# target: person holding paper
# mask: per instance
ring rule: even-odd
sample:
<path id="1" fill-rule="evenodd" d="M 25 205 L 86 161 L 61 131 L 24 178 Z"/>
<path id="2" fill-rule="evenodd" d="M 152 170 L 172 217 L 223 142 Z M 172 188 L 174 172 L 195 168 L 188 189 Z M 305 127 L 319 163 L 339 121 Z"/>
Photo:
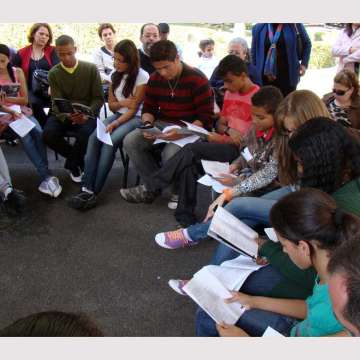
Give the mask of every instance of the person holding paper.
<path id="1" fill-rule="evenodd" d="M 274 114 L 283 98 L 281 92 L 276 88 L 272 86 L 267 86 L 260 89 L 257 93 L 252 96 L 252 116 L 254 125 L 242 145 L 238 150 L 238 156 L 230 166 L 230 172 L 233 174 L 239 172 L 239 176 L 234 178 L 228 175 L 224 174 L 222 179 L 217 179 L 228 186 L 232 186 L 217 198 L 210 206 L 204 223 L 196 223 L 186 228 L 157 234 L 154 240 L 162 247 L 173 249 L 189 245 L 195 245 L 202 239 L 208 238 L 207 236 L 199 238 L 198 233 L 205 227 L 209 228 L 207 221 L 212 217 L 215 207 L 220 206 L 229 201 L 230 196 L 237 198 L 249 193 L 268 192 L 274 188 L 274 181 L 278 175 L 277 166 L 277 162 L 274 153 L 275 144 L 273 135 L 274 127 Z M 245 168 L 247 171 L 245 175 Z"/>
<path id="2" fill-rule="evenodd" d="M 175 44 L 168 40 L 162 40 L 153 44 L 150 50 L 150 58 L 156 70 L 150 77 L 146 90 L 142 115 L 142 124 L 149 127 L 154 126 L 162 130 L 168 126 L 175 125 L 184 125 L 183 120 L 211 131 L 213 124 L 213 95 L 207 79 L 199 70 L 190 67 L 181 61 Z M 172 142 L 190 135 L 181 133 L 181 129 L 172 128 L 168 132 L 157 135 L 140 129 L 136 129 L 127 135 L 124 140 L 124 147 L 145 185 L 150 181 L 153 175 L 159 168 L 159 163 L 152 152 L 157 148 L 162 149 L 161 155 L 163 164 L 182 148 Z M 150 193 L 145 195 L 147 203 L 153 201 L 157 194 Z M 128 189 L 121 189 L 121 195 L 129 200 L 132 196 L 126 195 Z M 153 143 L 157 139 L 165 140 L 169 143 L 157 145 Z M 173 192 L 177 192 L 176 185 Z"/>
<path id="3" fill-rule="evenodd" d="M 75 55 L 77 50 L 73 38 L 67 35 L 62 35 L 56 39 L 55 44 L 60 63 L 54 66 L 49 73 L 49 82 L 51 90 L 52 108 L 52 114 L 48 119 L 44 129 L 43 137 L 46 144 L 52 149 L 66 159 L 64 168 L 69 171 L 70 177 L 75 183 L 80 183 L 84 164 L 84 158 L 86 151 L 88 139 L 96 127 L 96 119 L 104 102 L 101 80 L 99 73 L 95 64 L 83 61 L 77 60 Z M 75 112 L 69 115 L 60 113 L 60 112 L 53 99 L 65 99 L 73 103 L 78 103 L 90 107 L 91 111 L 96 117 L 90 117 L 79 112 Z M 65 138 L 67 131 L 75 134 L 76 141 L 72 146 Z"/>
<path id="4" fill-rule="evenodd" d="M 220 62 L 218 70 L 224 79 L 230 101 L 225 101 L 220 119 L 217 124 L 217 132 L 211 132 L 206 135 L 207 142 L 196 142 L 185 146 L 163 165 L 161 169 L 154 173 L 141 185 L 134 188 L 121 190 L 121 194 L 124 199 L 131 202 L 147 202 L 159 195 L 159 190 L 164 188 L 175 182 L 179 183 L 179 196 L 178 205 L 175 212 L 175 216 L 178 222 L 185 226 L 192 224 L 197 221 L 194 215 L 194 209 L 196 205 L 196 195 L 198 174 L 202 172 L 200 160 L 209 160 L 225 162 L 231 162 L 239 156 L 241 151 L 241 140 L 244 134 L 243 122 L 251 123 L 251 97 L 259 90 L 258 86 L 254 85 L 247 75 L 247 68 L 245 62 L 235 55 L 229 55 Z"/>
<path id="5" fill-rule="evenodd" d="M 22 122 L 24 126 L 29 126 L 28 129 L 20 133 L 20 140 L 23 145 L 25 151 L 30 160 L 34 165 L 40 177 L 40 183 L 38 190 L 43 193 L 55 198 L 60 195 L 62 188 L 57 178 L 53 176 L 48 167 L 47 155 L 47 151 L 42 139 L 42 130 L 39 123 L 32 115 L 31 109 L 27 108 L 28 100 L 28 95 L 25 78 L 23 71 L 19 68 L 12 67 L 10 63 L 10 52 L 8 47 L 4 44 L 0 44 L 0 85 L 17 83 L 20 84 L 20 91 L 16 97 L 9 97 L 2 93 L 0 95 L 0 105 L 14 108 L 14 105 L 18 110 L 12 112 L 13 117 L 12 122 L 18 121 L 17 124 L 21 128 Z"/>
<path id="6" fill-rule="evenodd" d="M 114 47 L 114 63 L 115 71 L 112 75 L 112 80 L 109 91 L 109 107 L 114 114 L 107 118 L 104 122 L 105 131 L 110 134 L 112 145 L 106 144 L 98 139 L 96 129 L 91 136 L 90 136 L 85 157 L 85 167 L 82 179 L 82 188 L 79 193 L 69 198 L 68 203 L 70 207 L 81 210 L 88 209 L 96 205 L 96 197 L 102 189 L 115 159 L 115 155 L 118 148 L 127 134 L 139 126 L 140 126 L 141 104 L 144 98 L 145 89 L 149 76 L 147 72 L 140 68 L 139 55 L 135 44 L 130 40 L 122 40 Z"/>
<path id="7" fill-rule="evenodd" d="M 344 211 L 338 207 L 334 199 L 329 195 L 317 189 L 304 189 L 287 195 L 276 203 L 271 210 L 270 219 L 284 252 L 299 269 L 304 270 L 314 268 L 317 274 L 313 287 L 313 293 L 306 300 L 277 298 L 250 295 L 243 292 L 233 292 L 231 298 L 224 300 L 228 303 L 238 302 L 247 308 L 234 327 L 226 324 L 217 324 L 215 329 L 215 324 L 203 311 L 199 311 L 197 317 L 197 336 L 216 336 L 217 332 L 222 336 L 261 336 L 265 330 L 269 326 L 286 336 L 314 337 L 319 336 L 348 336 L 343 326 L 336 318 L 333 312 L 328 285 L 329 280 L 328 263 L 334 251 L 341 245 L 359 238 L 360 234 L 360 218 Z"/>

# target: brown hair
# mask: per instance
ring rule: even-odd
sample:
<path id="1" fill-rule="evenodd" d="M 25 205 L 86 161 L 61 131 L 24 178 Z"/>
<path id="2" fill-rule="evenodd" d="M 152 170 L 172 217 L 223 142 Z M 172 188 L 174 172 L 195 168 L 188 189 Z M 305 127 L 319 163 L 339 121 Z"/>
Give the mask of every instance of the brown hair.
<path id="1" fill-rule="evenodd" d="M 275 114 L 276 144 L 279 166 L 279 180 L 282 185 L 292 184 L 296 181 L 297 175 L 297 166 L 288 144 L 289 137 L 284 126 L 284 122 L 286 118 L 291 117 L 293 120 L 296 128 L 313 118 L 318 117 L 331 117 L 323 101 L 314 93 L 308 90 L 296 90 L 286 96 L 279 106 Z"/>
<path id="2" fill-rule="evenodd" d="M 34 37 L 35 33 L 39 30 L 40 27 L 46 27 L 49 33 L 49 39 L 46 45 L 47 46 L 51 44 L 53 39 L 53 34 L 50 25 L 47 23 L 36 23 L 34 24 L 33 24 L 29 31 L 28 37 L 28 41 L 32 44 L 34 41 Z"/>
<path id="3" fill-rule="evenodd" d="M 99 25 L 98 30 L 98 34 L 101 40 L 102 38 L 102 32 L 106 29 L 111 29 L 114 34 L 116 33 L 116 32 L 112 24 L 108 23 L 103 23 Z"/>
<path id="4" fill-rule="evenodd" d="M 359 81 L 355 73 L 352 71 L 348 69 L 344 69 L 337 73 L 337 74 L 334 79 L 334 82 L 342 85 L 348 88 L 353 88 L 353 92 L 351 96 L 352 101 L 353 100 L 359 96 Z"/>

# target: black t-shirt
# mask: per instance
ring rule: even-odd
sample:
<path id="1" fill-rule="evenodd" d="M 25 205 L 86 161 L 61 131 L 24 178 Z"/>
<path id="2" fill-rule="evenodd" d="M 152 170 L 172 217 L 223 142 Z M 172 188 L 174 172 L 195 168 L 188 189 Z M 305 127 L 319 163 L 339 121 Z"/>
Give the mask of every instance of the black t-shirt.
<path id="1" fill-rule="evenodd" d="M 140 67 L 146 71 L 150 76 L 155 70 L 150 60 L 150 57 L 146 55 L 143 51 L 139 49 L 140 63 Z"/>

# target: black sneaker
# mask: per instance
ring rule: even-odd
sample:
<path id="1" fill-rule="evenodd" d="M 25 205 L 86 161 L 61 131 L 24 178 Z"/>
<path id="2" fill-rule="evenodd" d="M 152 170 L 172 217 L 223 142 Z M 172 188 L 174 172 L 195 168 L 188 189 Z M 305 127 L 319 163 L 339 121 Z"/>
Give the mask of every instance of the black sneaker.
<path id="1" fill-rule="evenodd" d="M 20 190 L 14 189 L 13 189 L 10 194 L 8 194 L 7 198 L 4 202 L 4 205 L 7 210 L 14 211 L 17 213 L 21 213 L 25 211 L 27 202 L 27 199 L 24 192 Z"/>
<path id="2" fill-rule="evenodd" d="M 74 209 L 81 210 L 87 210 L 92 208 L 96 206 L 96 195 L 92 193 L 82 191 L 79 193 L 67 199 L 68 206 Z"/>
<path id="3" fill-rule="evenodd" d="M 160 192 L 160 191 L 153 192 L 146 189 L 145 185 L 140 185 L 135 187 L 124 189 L 120 189 L 120 193 L 123 199 L 129 202 L 134 203 L 151 203 L 159 196 Z"/>

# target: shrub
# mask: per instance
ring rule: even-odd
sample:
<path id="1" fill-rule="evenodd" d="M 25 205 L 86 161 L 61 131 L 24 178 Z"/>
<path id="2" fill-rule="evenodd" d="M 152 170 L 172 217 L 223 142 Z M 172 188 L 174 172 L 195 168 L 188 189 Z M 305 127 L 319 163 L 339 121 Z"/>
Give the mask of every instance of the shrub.
<path id="1" fill-rule="evenodd" d="M 335 65 L 335 60 L 332 56 L 331 51 L 331 46 L 326 44 L 318 43 L 314 43 L 312 47 L 309 67 L 314 69 L 318 69 L 332 67 Z"/>
<path id="2" fill-rule="evenodd" d="M 314 35 L 314 41 L 323 41 L 323 39 L 324 33 L 322 32 L 316 32 Z"/>

